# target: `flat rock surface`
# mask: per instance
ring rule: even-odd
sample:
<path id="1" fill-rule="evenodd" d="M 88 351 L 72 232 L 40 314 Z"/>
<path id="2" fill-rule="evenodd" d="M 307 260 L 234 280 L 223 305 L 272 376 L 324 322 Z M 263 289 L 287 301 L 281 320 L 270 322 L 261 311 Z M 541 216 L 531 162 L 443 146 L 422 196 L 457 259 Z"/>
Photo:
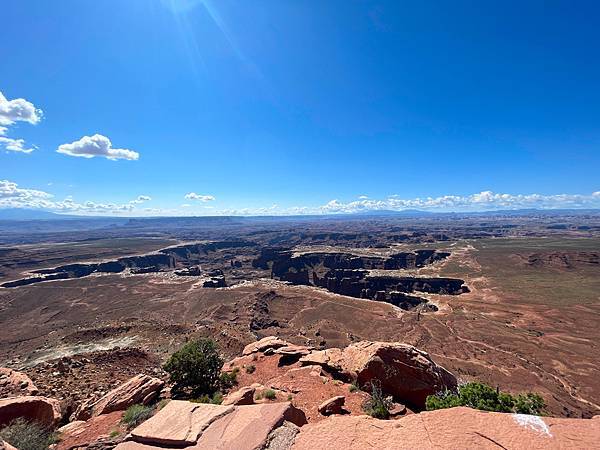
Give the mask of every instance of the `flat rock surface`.
<path id="1" fill-rule="evenodd" d="M 172 400 L 153 417 L 136 428 L 131 433 L 133 439 L 139 442 L 166 445 L 182 446 L 195 444 L 202 433 L 210 424 L 219 418 L 232 412 L 235 407 L 207 404 L 201 404 L 178 400 Z"/>
<path id="2" fill-rule="evenodd" d="M 244 449 L 253 450 L 263 448 L 271 431 L 282 424 L 292 406 L 288 403 L 274 403 L 272 404 L 250 405 L 236 407 L 235 411 L 215 421 L 200 437 L 194 448 L 200 450 L 215 450 Z"/>
<path id="3" fill-rule="evenodd" d="M 277 403 L 224 407 L 219 405 L 199 404 L 182 401 L 172 401 L 151 419 L 136 428 L 131 434 L 131 439 L 116 446 L 117 450 L 128 450 L 162 448 L 184 448 L 198 450 L 252 450 L 265 448 L 269 442 L 271 433 L 286 422 L 291 424 L 288 428 L 305 425 L 306 421 L 304 414 L 289 403 Z M 290 435 L 295 434 L 288 431 L 271 436 L 277 442 L 291 442 Z"/>
<path id="4" fill-rule="evenodd" d="M 462 407 L 410 415 L 396 421 L 382 421 L 366 416 L 333 416 L 323 421 L 305 426 L 296 438 L 292 450 L 336 449 L 343 450 L 362 450 L 366 448 L 408 449 L 496 449 L 500 448 L 532 450 L 565 449 L 586 449 L 597 448 L 600 441 L 600 423 L 596 420 L 547 418 L 525 415 L 484 412 Z"/>

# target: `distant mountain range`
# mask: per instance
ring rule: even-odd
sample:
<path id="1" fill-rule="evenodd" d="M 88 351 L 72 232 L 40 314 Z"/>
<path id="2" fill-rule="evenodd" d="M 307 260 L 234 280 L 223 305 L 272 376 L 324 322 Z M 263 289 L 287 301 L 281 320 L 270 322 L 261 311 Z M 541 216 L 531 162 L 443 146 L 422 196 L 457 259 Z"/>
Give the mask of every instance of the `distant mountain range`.
<path id="1" fill-rule="evenodd" d="M 47 211 L 41 210 L 28 209 L 20 208 L 6 208 L 4 209 L 0 209 L 0 220 L 46 220 L 71 218 L 77 216 L 71 216 L 63 215 Z"/>
<path id="2" fill-rule="evenodd" d="M 600 209 L 534 209 L 500 210 L 469 212 L 437 212 L 412 209 L 405 210 L 368 210 L 352 213 L 305 216 L 295 216 L 308 218 L 339 217 L 366 217 L 373 216 L 410 217 L 449 216 L 514 216 L 537 215 L 584 215 L 589 214 L 596 215 L 600 214 Z M 95 221 L 101 219 L 113 219 L 119 222 L 128 220 L 139 221 L 155 219 L 169 219 L 177 221 L 188 219 L 197 219 L 208 218 L 212 216 L 194 216 L 188 217 L 176 216 L 154 217 L 93 216 L 83 216 L 62 214 L 41 210 L 18 208 L 0 208 L 0 221 L 31 221 L 64 220 Z M 281 219 L 292 216 L 251 216 L 260 219 Z M 213 219 L 223 219 L 227 216 L 214 216 Z M 241 216 L 233 216 L 242 220 Z"/>

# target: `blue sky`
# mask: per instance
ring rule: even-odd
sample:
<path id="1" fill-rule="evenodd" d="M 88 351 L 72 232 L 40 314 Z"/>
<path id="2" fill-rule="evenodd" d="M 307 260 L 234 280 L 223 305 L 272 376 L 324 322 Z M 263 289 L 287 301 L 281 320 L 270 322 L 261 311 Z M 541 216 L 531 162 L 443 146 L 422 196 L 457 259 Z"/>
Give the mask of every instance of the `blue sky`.
<path id="1" fill-rule="evenodd" d="M 600 4 L 594 1 L 537 1 L 437 2 L 163 0 L 21 1 L 3 4 L 0 32 L 0 200 L 0 206 L 34 207 L 80 214 L 188 214 L 330 212 L 376 209 L 470 210 L 527 207 L 600 207 Z"/>

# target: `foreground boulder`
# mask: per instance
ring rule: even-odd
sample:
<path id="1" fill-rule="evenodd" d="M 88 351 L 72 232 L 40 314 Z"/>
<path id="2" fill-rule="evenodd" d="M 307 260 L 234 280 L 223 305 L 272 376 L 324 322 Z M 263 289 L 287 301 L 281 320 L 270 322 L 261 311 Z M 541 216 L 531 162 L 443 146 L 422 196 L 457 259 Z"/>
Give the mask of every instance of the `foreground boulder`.
<path id="1" fill-rule="evenodd" d="M 54 450 L 68 450 L 82 448 L 89 448 L 95 446 L 102 446 L 111 441 L 111 433 L 125 434 L 125 426 L 122 422 L 123 411 L 116 411 L 111 413 L 93 417 L 87 421 L 78 421 L 72 422 L 58 429 L 60 439 L 56 445 Z"/>
<path id="2" fill-rule="evenodd" d="M 16 419 L 22 418 L 28 421 L 34 421 L 48 427 L 54 427 L 59 423 L 62 417 L 61 409 L 58 400 L 37 396 L 24 396 L 19 397 L 0 399 L 0 427 L 6 425 Z"/>
<path id="3" fill-rule="evenodd" d="M 270 435 L 288 421 L 299 427 L 307 423 L 304 414 L 289 403 L 280 403 L 238 406 L 229 406 L 195 403 L 184 401 L 173 400 L 154 416 L 133 430 L 129 440 L 118 445 L 117 450 L 137 450 L 168 447 L 191 448 L 195 450 L 222 449 L 252 450 L 266 448 L 274 437 L 290 436 L 290 432 L 281 432 Z"/>
<path id="4" fill-rule="evenodd" d="M 148 404 L 157 398 L 165 383 L 160 379 L 141 374 L 131 379 L 108 393 L 97 401 L 91 401 L 82 404 L 75 414 L 75 418 L 79 420 L 86 420 L 93 416 L 109 413 L 115 411 L 122 411 L 135 404 Z"/>
<path id="5" fill-rule="evenodd" d="M 462 407 L 410 415 L 394 421 L 384 421 L 365 416 L 333 416 L 325 420 L 304 426 L 296 437 L 291 450 L 312 450 L 316 449 L 343 450 L 362 450 L 366 448 L 397 449 L 500 449 L 586 449 L 597 448 L 600 441 L 600 420 L 592 419 L 564 419 L 515 414 L 485 412 Z"/>
<path id="6" fill-rule="evenodd" d="M 249 344 L 243 349 L 242 356 L 249 355 L 253 353 L 260 352 L 265 353 L 283 347 L 289 347 L 293 345 L 285 341 L 274 336 L 268 336 L 257 341 Z"/>
<path id="7" fill-rule="evenodd" d="M 9 368 L 4 368 L 0 367 L 0 398 L 26 395 L 28 396 L 37 395 L 39 391 L 30 378 L 25 374 Z"/>
<path id="8" fill-rule="evenodd" d="M 456 388 L 457 382 L 456 377 L 448 371 L 435 363 L 427 353 L 407 344 L 399 343 L 361 341 L 351 345 L 342 350 L 338 349 L 330 349 L 312 353 L 299 359 L 302 364 L 319 364 L 330 372 L 353 378 L 357 381 L 360 386 L 367 386 L 374 380 L 378 380 L 384 393 L 391 395 L 396 399 L 410 404 L 418 409 L 424 409 L 426 397 L 443 390 Z"/>
<path id="9" fill-rule="evenodd" d="M 249 405 L 254 404 L 254 395 L 257 387 L 251 386 L 246 386 L 238 390 L 230 393 L 225 397 L 221 405 Z"/>
<path id="10" fill-rule="evenodd" d="M 318 410 L 320 414 L 324 415 L 341 414 L 344 412 L 343 407 L 345 403 L 345 396 L 337 396 L 329 399 L 319 405 Z"/>

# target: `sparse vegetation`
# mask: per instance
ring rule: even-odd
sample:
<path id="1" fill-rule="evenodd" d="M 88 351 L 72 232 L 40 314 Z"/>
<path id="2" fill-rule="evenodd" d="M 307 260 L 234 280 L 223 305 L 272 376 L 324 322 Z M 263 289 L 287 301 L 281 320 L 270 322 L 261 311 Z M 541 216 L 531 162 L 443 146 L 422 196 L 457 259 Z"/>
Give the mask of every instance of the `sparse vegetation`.
<path id="1" fill-rule="evenodd" d="M 122 419 L 123 423 L 127 425 L 128 429 L 134 428 L 151 417 L 153 416 L 154 410 L 153 408 L 140 404 L 136 404 L 129 407 L 125 412 Z"/>
<path id="2" fill-rule="evenodd" d="M 35 423 L 26 421 L 22 419 L 16 419 L 6 426 L 0 429 L 0 437 L 12 445 L 20 450 L 47 450 L 49 446 L 56 442 L 56 436 L 48 430 Z"/>
<path id="3" fill-rule="evenodd" d="M 206 394 L 211 395 L 218 390 L 220 382 L 220 373 L 223 361 L 218 353 L 217 344 L 211 339 L 200 339 L 186 344 L 171 356 L 164 366 L 164 370 L 169 373 L 173 387 L 172 391 L 175 396 L 201 396 Z"/>
<path id="4" fill-rule="evenodd" d="M 235 367 L 231 372 L 224 372 L 220 374 L 219 379 L 219 384 L 222 389 L 228 389 L 234 386 L 237 382 L 237 376 L 239 372 L 239 368 Z"/>
<path id="5" fill-rule="evenodd" d="M 545 403 L 543 399 L 539 394 L 533 393 L 519 394 L 515 396 L 509 393 L 503 392 L 483 383 L 471 382 L 458 387 L 457 392 L 446 391 L 435 395 L 428 396 L 426 400 L 426 406 L 427 410 L 432 410 L 448 408 L 459 406 L 465 406 L 480 410 L 513 413 L 531 414 L 538 415 L 542 414 L 545 407 Z"/>
<path id="6" fill-rule="evenodd" d="M 268 400 L 275 400 L 277 397 L 277 393 L 272 389 L 268 389 L 262 393 L 262 397 L 266 398 Z"/>
<path id="7" fill-rule="evenodd" d="M 382 390 L 380 380 L 373 380 L 370 384 L 371 397 L 363 404 L 363 409 L 365 413 L 375 418 L 381 419 L 385 419 L 389 418 L 389 411 L 392 406 L 392 402 L 384 394 Z"/>
<path id="8" fill-rule="evenodd" d="M 118 430 L 112 430 L 109 435 L 110 438 L 112 439 L 116 438 L 120 434 Z"/>
<path id="9" fill-rule="evenodd" d="M 349 390 L 349 392 L 352 393 L 359 391 L 360 389 L 357 383 L 357 381 L 353 381 L 351 385 L 350 383 Z"/>
<path id="10" fill-rule="evenodd" d="M 216 391 L 212 395 L 205 394 L 197 398 L 191 399 L 189 400 L 195 403 L 204 403 L 217 404 L 221 404 L 223 400 L 223 396 L 221 392 L 220 391 Z"/>
<path id="11" fill-rule="evenodd" d="M 256 368 L 256 366 L 251 364 L 251 365 L 246 366 L 245 371 L 246 369 L 246 373 L 251 374 L 255 372 Z"/>
<path id="12" fill-rule="evenodd" d="M 212 404 L 221 404 L 223 400 L 223 396 L 221 392 L 218 391 L 213 394 L 211 401 Z"/>
<path id="13" fill-rule="evenodd" d="M 168 404 L 170 400 L 168 399 L 162 399 L 156 404 L 156 408 L 158 412 L 159 411 L 163 408 Z"/>

